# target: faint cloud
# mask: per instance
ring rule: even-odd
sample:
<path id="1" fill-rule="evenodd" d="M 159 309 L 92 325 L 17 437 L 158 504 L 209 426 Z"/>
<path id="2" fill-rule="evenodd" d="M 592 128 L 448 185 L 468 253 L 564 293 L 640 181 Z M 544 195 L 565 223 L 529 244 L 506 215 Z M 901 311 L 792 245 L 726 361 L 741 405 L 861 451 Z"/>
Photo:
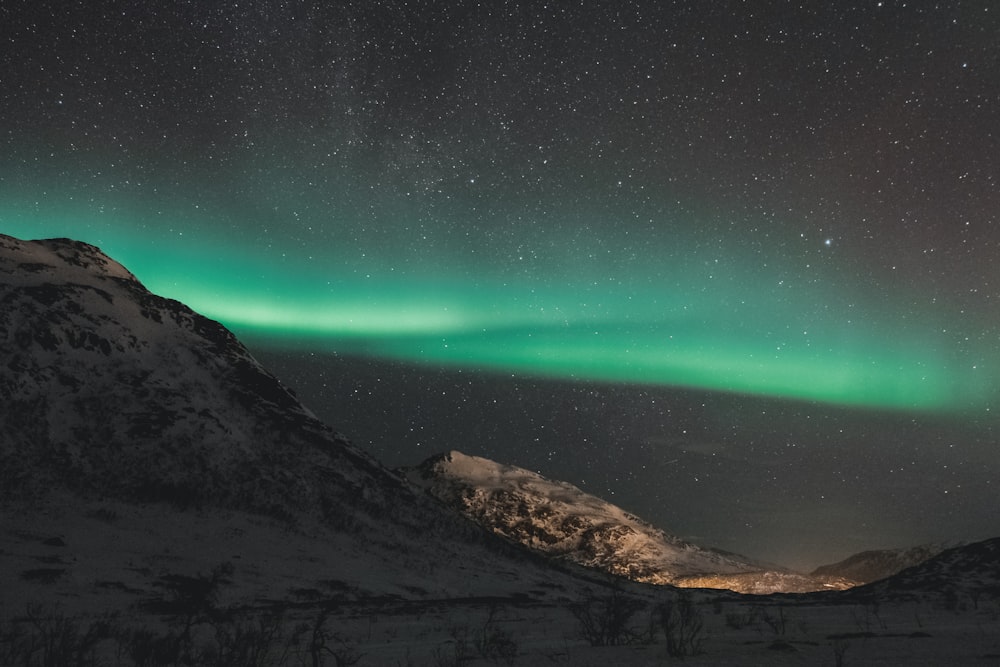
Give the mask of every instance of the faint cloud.
<path id="1" fill-rule="evenodd" d="M 735 446 L 716 441 L 698 441 L 681 438 L 676 438 L 657 436 L 650 436 L 643 439 L 643 443 L 648 447 L 662 453 L 667 462 L 679 462 L 686 458 L 693 456 L 738 461 L 743 461 L 747 460 L 747 454 Z"/>

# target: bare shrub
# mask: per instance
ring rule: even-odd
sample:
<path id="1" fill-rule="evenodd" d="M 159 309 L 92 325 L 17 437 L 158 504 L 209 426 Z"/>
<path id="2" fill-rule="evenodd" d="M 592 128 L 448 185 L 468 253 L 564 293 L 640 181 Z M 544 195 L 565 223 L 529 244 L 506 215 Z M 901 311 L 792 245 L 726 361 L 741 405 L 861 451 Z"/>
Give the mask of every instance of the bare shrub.
<path id="1" fill-rule="evenodd" d="M 209 644 L 201 653 L 203 663 L 220 667 L 262 667 L 285 664 L 294 646 L 298 644 L 299 639 L 305 628 L 301 627 L 287 637 L 284 630 L 284 619 L 280 613 L 261 614 L 254 619 L 238 619 L 212 624 L 215 632 L 214 644 Z"/>
<path id="2" fill-rule="evenodd" d="M 329 630 L 325 627 L 332 611 L 332 607 L 326 606 L 321 609 L 312 625 L 308 649 L 312 667 L 323 667 L 328 657 L 333 658 L 335 667 L 348 667 L 359 662 L 363 656 L 351 642 L 345 639 L 337 633 Z"/>
<path id="3" fill-rule="evenodd" d="M 518 645 L 509 632 L 498 625 L 496 617 L 498 609 L 496 605 L 491 605 L 487 618 L 475 642 L 476 648 L 481 657 L 496 663 L 502 662 L 508 665 L 513 665 L 518 655 Z"/>
<path id="4" fill-rule="evenodd" d="M 105 616 L 88 623 L 64 615 L 60 612 L 37 605 L 29 605 L 24 616 L 10 621 L 0 630 L 0 665 L 63 665 L 81 667 L 98 666 L 97 648 L 104 641 L 112 638 L 116 621 L 114 616 Z"/>
<path id="5" fill-rule="evenodd" d="M 760 617 L 768 627 L 770 627 L 775 635 L 784 635 L 786 632 L 788 618 L 787 620 L 784 606 L 778 605 L 773 612 L 770 608 L 764 607 L 760 607 Z"/>
<path id="6" fill-rule="evenodd" d="M 756 607 L 751 607 L 743 611 L 726 612 L 725 619 L 726 626 L 732 629 L 739 630 L 748 627 L 759 631 L 760 617 L 760 610 Z"/>
<path id="7" fill-rule="evenodd" d="M 834 658 L 836 667 L 842 667 L 846 664 L 845 660 L 847 651 L 851 644 L 845 640 L 838 640 L 833 643 Z"/>
<path id="8" fill-rule="evenodd" d="M 608 594 L 602 597 L 592 597 L 585 601 L 571 606 L 570 611 L 578 621 L 581 637 L 593 646 L 612 646 L 636 643 L 642 635 L 631 626 L 633 616 L 647 605 L 643 601 L 624 595 L 616 581 Z"/>
<path id="9" fill-rule="evenodd" d="M 682 657 L 702 653 L 704 623 L 700 611 L 696 608 L 690 595 L 682 592 L 660 604 L 659 608 L 660 618 L 666 641 L 667 653 L 673 657 Z"/>

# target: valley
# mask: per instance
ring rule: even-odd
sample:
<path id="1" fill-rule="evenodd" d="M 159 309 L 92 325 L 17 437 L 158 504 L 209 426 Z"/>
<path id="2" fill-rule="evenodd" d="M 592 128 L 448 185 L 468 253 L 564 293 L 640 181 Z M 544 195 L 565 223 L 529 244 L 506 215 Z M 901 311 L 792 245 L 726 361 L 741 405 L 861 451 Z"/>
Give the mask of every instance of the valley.
<path id="1" fill-rule="evenodd" d="M 906 553 L 872 553 L 830 567 L 825 581 L 684 541 L 576 487 L 512 466 L 452 451 L 409 470 L 392 471 L 316 417 L 225 328 L 178 303 L 149 293 L 129 271 L 93 246 L 65 239 L 28 242 L 0 235 L 0 397 L 5 408 L 0 421 L 0 665 L 456 665 L 660 665 L 681 658 L 694 665 L 994 664 L 1000 660 L 1000 539 Z M 849 570 L 880 578 L 863 585 L 843 579 Z"/>

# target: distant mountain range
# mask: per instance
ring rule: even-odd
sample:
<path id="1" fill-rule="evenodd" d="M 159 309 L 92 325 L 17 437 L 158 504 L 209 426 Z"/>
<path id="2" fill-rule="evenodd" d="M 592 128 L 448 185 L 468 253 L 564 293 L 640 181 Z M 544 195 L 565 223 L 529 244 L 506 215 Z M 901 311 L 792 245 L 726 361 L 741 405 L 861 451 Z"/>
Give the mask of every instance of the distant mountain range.
<path id="1" fill-rule="evenodd" d="M 11 600 L 30 600 L 37 592 L 35 576 L 58 579 L 63 600 L 81 599 L 80 587 L 108 579 L 118 595 L 149 596 L 157 569 L 170 562 L 206 563 L 205 558 L 236 558 L 256 598 L 278 596 L 333 580 L 360 595 L 423 596 L 530 595 L 540 600 L 572 598 L 612 574 L 645 583 L 760 593 L 838 589 L 881 577 L 934 555 L 935 549 L 865 553 L 805 575 L 686 542 L 564 482 L 548 480 L 530 471 L 451 451 L 404 471 L 391 471 L 318 419 L 277 379 L 265 370 L 229 331 L 178 302 L 152 294 L 128 270 L 92 246 L 67 239 L 24 241 L 0 234 L 0 485 L 0 500 L 9 508 L 0 524 L 5 541 L 0 587 Z M 296 544 L 296 569 L 273 581 L 267 572 L 281 562 L 249 555 L 255 547 L 238 539 L 247 531 Z M 953 560 L 933 577 L 953 576 L 967 559 L 994 557 L 990 546 L 941 553 Z M 909 569 L 889 580 L 886 591 L 927 584 Z M 74 557 L 38 554 L 38 549 L 63 549 L 75 546 Z M 164 530 L 153 539 L 142 531 L 152 522 Z M 164 539 L 186 555 L 164 556 Z"/>
<path id="2" fill-rule="evenodd" d="M 1000 600 L 1000 537 L 946 549 L 923 561 L 906 568 L 888 577 L 844 592 L 851 597 L 880 600 L 933 600 L 947 607 L 962 605 L 978 606 L 982 600 Z"/>
<path id="3" fill-rule="evenodd" d="M 836 563 L 822 566 L 814 570 L 810 575 L 816 577 L 833 577 L 846 579 L 860 583 L 868 583 L 889 577 L 906 569 L 927 561 L 947 549 L 962 545 L 955 543 L 937 543 L 902 549 L 871 550 L 858 553 Z"/>

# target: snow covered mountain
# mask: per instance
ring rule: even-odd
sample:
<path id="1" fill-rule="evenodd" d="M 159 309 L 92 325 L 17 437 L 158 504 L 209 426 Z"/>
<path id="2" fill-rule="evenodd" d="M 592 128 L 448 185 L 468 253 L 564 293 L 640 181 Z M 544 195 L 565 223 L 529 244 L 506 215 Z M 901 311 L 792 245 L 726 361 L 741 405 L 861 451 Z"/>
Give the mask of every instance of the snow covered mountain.
<path id="1" fill-rule="evenodd" d="M 994 603 L 1000 598 L 1000 538 L 993 538 L 944 550 L 927 560 L 879 581 L 844 592 L 845 597 L 884 601 L 933 601 L 945 608 L 954 611 L 961 608 L 978 609 L 984 599 Z"/>
<path id="2" fill-rule="evenodd" d="M 288 591 L 270 589 L 268 568 L 282 567 L 273 554 L 254 564 L 230 526 L 272 520 L 275 528 L 261 531 L 259 543 L 270 541 L 268 530 L 294 531 L 304 541 L 298 553 L 311 564 L 280 575 L 314 578 L 296 587 L 312 586 L 325 577 L 374 594 L 467 595 L 516 591 L 571 578 L 521 553 L 428 498 L 312 415 L 227 329 L 178 302 L 149 293 L 131 272 L 93 246 L 65 239 L 23 241 L 0 234 L 0 475 L 0 542 L 0 554 L 21 556 L 3 563 L 0 589 L 10 594 L 5 601 L 37 597 L 30 580 L 16 577 L 40 557 L 30 545 L 77 535 L 72 559 L 63 555 L 64 584 L 88 585 L 104 576 L 141 595 L 153 578 L 132 573 L 136 561 L 160 562 L 159 550 L 181 549 L 189 568 L 211 553 L 225 558 L 240 552 L 249 577 L 262 580 L 254 596 L 281 596 Z M 99 518 L 134 516 L 134 533 Z M 143 525 L 158 523 L 177 529 L 144 536 Z M 201 522 L 198 541 L 182 526 Z M 81 597 L 71 586 L 59 594 L 66 599 Z"/>
<path id="3" fill-rule="evenodd" d="M 308 515 L 328 525 L 378 535 L 390 546 L 401 539 L 385 531 L 384 518 L 414 534 L 426 534 L 427 528 L 476 540 L 477 528 L 440 507 L 312 415 L 289 390 L 263 368 L 228 330 L 177 302 L 149 293 L 131 272 L 93 246 L 65 239 L 27 242 L 0 235 L 0 365 L 9 371 L 0 378 L 0 400 L 8 408 L 0 413 L 0 500 L 39 497 L 55 489 L 134 502 L 164 502 L 181 508 L 220 507 L 262 514 L 293 523 Z M 523 470 L 455 453 L 424 464 L 411 478 L 494 533 L 560 559 L 648 583 L 698 587 L 723 587 L 745 592 L 798 591 L 842 586 L 840 581 L 810 579 L 737 556 L 689 544 L 567 484 L 552 482 Z"/>
<path id="4" fill-rule="evenodd" d="M 577 567 L 577 561 L 642 580 L 760 592 L 793 590 L 794 576 L 730 554 L 693 546 L 577 489 L 516 468 L 451 452 L 403 474 L 393 473 L 320 422 L 222 326 L 145 289 L 131 273 L 92 246 L 63 239 L 30 242 L 0 237 L 0 664 L 224 664 L 288 665 L 329 663 L 374 665 L 439 664 L 598 665 L 663 663 L 680 626 L 661 623 L 665 609 L 687 608 L 698 648 L 697 664 L 821 664 L 848 651 L 849 664 L 979 664 L 1000 652 L 994 633 L 983 632 L 1000 599 L 1000 539 L 953 549 L 882 581 L 847 591 L 770 598 L 626 583 Z M 524 542 L 549 555 L 534 555 L 514 542 Z M 487 531 L 451 508 L 457 508 L 491 528 Z M 849 647 L 842 638 L 861 635 L 866 639 Z M 766 626 L 783 636 L 765 642 Z"/>
<path id="5" fill-rule="evenodd" d="M 389 494 L 408 494 L 407 485 L 317 419 L 275 378 L 265 371 L 227 329 L 172 300 L 150 294 L 130 272 L 90 245 L 61 239 L 27 243 L 0 235 L 0 364 L 6 371 L 0 380 L 0 400 L 7 407 L 0 416 L 0 431 L 4 436 L 0 467 L 4 472 L 3 495 L 22 497 L 52 485 L 136 500 L 162 500 L 182 505 L 221 504 L 285 517 L 308 509 L 331 519 L 339 515 L 346 520 L 344 506 L 387 503 Z"/>
<path id="6" fill-rule="evenodd" d="M 810 575 L 817 577 L 838 577 L 855 581 L 861 584 L 873 582 L 896 574 L 907 568 L 923 563 L 949 548 L 960 546 L 954 543 L 936 543 L 902 549 L 872 550 L 857 553 L 839 562 L 818 567 Z"/>
<path id="7" fill-rule="evenodd" d="M 531 471 L 454 451 L 430 458 L 418 466 L 404 471 L 412 482 L 425 488 L 429 494 L 499 535 L 555 558 L 601 570 L 641 582 L 682 587 L 723 588 L 747 593 L 798 592 L 845 588 L 853 583 L 834 577 L 807 577 L 730 553 L 701 547 L 668 534 L 620 508 L 564 482 L 549 480 Z"/>

